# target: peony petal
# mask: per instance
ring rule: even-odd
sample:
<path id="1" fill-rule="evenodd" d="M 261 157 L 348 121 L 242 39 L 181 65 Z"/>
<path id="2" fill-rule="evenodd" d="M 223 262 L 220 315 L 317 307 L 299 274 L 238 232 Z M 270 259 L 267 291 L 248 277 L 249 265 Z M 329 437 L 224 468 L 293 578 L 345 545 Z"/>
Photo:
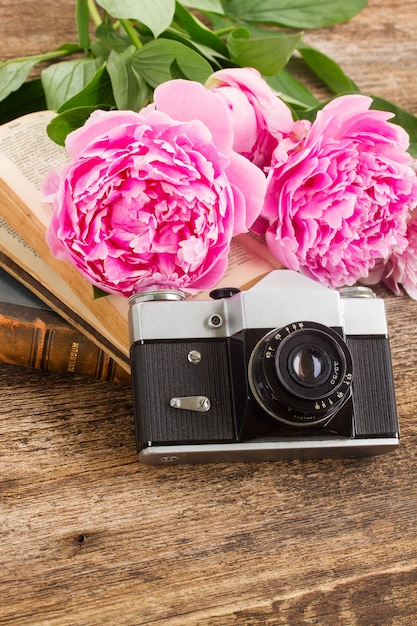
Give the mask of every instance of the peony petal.
<path id="1" fill-rule="evenodd" d="M 235 217 L 235 224 L 234 235 L 245 232 L 248 230 L 259 216 L 263 205 L 266 189 L 266 178 L 262 170 L 240 155 L 233 152 L 230 156 L 230 165 L 227 171 L 229 179 L 234 187 L 238 189 L 245 199 L 245 207 Z"/>
<path id="2" fill-rule="evenodd" d="M 254 109 L 249 102 L 246 96 L 240 91 L 234 88 L 224 86 L 212 92 L 218 96 L 222 97 L 227 105 L 230 112 L 233 117 L 234 137 L 233 149 L 239 153 L 247 152 L 248 146 L 252 147 L 256 142 L 258 135 L 258 125 Z"/>
<path id="3" fill-rule="evenodd" d="M 177 79 L 159 85 L 154 92 L 154 100 L 156 109 L 165 112 L 174 120 L 184 121 L 201 120 L 210 131 L 219 151 L 228 156 L 233 144 L 233 129 L 231 115 L 226 103 L 215 94 L 207 90 L 199 83 L 187 80 Z"/>
<path id="4" fill-rule="evenodd" d="M 141 118 L 139 114 L 132 111 L 124 111 L 114 110 L 110 111 L 96 110 L 91 115 L 83 126 L 77 129 L 68 135 L 66 139 L 65 146 L 68 153 L 71 158 L 75 157 L 84 150 L 92 145 L 92 143 L 97 144 L 100 137 L 105 137 L 115 126 L 119 127 L 128 124 L 138 124 Z"/>

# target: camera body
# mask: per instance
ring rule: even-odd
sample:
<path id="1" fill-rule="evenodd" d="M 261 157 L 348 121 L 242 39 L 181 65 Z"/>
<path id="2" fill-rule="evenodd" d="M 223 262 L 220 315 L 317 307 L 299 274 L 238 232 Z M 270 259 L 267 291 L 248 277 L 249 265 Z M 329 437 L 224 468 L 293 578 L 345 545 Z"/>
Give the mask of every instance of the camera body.
<path id="1" fill-rule="evenodd" d="M 184 300 L 178 291 L 145 292 L 130 298 L 129 320 L 136 442 L 140 461 L 153 464 L 219 462 L 373 455 L 393 450 L 399 444 L 399 431 L 392 369 L 384 303 L 365 287 L 331 290 L 293 271 L 276 269 L 248 291 L 214 290 L 211 300 Z"/>

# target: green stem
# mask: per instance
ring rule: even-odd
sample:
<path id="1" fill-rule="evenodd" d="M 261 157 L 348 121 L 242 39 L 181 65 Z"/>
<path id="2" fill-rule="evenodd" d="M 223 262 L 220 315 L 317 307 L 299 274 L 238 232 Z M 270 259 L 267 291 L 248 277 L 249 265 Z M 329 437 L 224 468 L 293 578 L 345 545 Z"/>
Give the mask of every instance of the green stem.
<path id="1" fill-rule="evenodd" d="M 80 46 L 77 47 L 73 46 L 71 50 L 64 48 L 64 47 L 54 51 L 42 54 L 22 57 L 8 61 L 5 63 L 23 62 L 32 60 L 38 62 L 42 62 L 50 60 L 64 56 L 70 55 L 76 52 L 84 52 L 83 48 Z"/>
<path id="2" fill-rule="evenodd" d="M 95 4 L 94 0 L 87 0 L 88 7 L 90 15 L 96 27 L 97 27 L 103 22 Z"/>
<path id="3" fill-rule="evenodd" d="M 236 28 L 236 26 L 234 25 L 229 27 L 228 27 L 215 31 L 212 33 L 218 37 L 228 34 Z"/>
<path id="4" fill-rule="evenodd" d="M 142 48 L 143 46 L 142 42 L 141 42 L 137 33 L 130 20 L 126 19 L 121 19 L 120 22 L 123 27 L 124 28 L 135 47 L 138 49 Z"/>

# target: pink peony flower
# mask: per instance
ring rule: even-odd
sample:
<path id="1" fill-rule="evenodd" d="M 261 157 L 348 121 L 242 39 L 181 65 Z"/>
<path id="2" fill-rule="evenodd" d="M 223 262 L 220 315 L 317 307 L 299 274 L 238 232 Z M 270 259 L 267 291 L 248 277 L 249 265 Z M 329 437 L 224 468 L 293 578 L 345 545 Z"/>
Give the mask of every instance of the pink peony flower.
<path id="1" fill-rule="evenodd" d="M 406 236 L 407 240 L 407 247 L 403 250 L 394 250 L 392 254 L 383 268 L 380 278 L 397 296 L 403 293 L 401 287 L 405 290 L 410 297 L 417 300 L 417 211 L 412 214 L 408 224 Z"/>
<path id="2" fill-rule="evenodd" d="M 204 86 L 188 81 L 173 81 L 171 85 L 155 89 L 155 100 L 158 110 L 148 107 L 140 113 L 128 111 L 95 111 L 84 126 L 67 136 L 66 148 L 71 159 L 62 169 L 50 173 L 43 183 L 44 200 L 53 203 L 53 213 L 47 234 L 47 240 L 53 254 L 62 259 L 71 261 L 87 279 L 100 288 L 127 296 L 150 287 L 172 287 L 190 291 L 209 288 L 216 284 L 225 271 L 232 235 L 246 231 L 259 213 L 265 190 L 265 176 L 258 168 L 232 150 L 233 130 L 227 106 L 214 97 L 206 97 Z"/>
<path id="3" fill-rule="evenodd" d="M 406 247 L 406 225 L 409 212 L 417 205 L 417 184 L 416 175 L 412 168 L 412 158 L 407 152 L 409 141 L 408 135 L 402 128 L 387 121 L 392 114 L 369 109 L 372 99 L 359 95 L 337 97 L 320 111 L 309 132 L 298 147 L 287 154 L 277 153 L 269 175 L 266 199 L 258 225 L 264 221 L 267 243 L 276 258 L 286 267 L 299 271 L 331 287 L 350 285 L 361 278 L 366 277 L 378 259 L 387 259 L 394 249 L 400 252 Z"/>
<path id="4" fill-rule="evenodd" d="M 212 90 L 226 102 L 232 114 L 234 133 L 234 150 L 243 155 L 262 168 L 268 168 L 271 163 L 272 155 L 279 143 L 288 144 L 292 147 L 304 135 L 306 123 L 302 121 L 294 122 L 290 108 L 281 100 L 262 77 L 258 71 L 252 68 L 232 68 L 215 71 L 206 82 L 205 86 Z"/>

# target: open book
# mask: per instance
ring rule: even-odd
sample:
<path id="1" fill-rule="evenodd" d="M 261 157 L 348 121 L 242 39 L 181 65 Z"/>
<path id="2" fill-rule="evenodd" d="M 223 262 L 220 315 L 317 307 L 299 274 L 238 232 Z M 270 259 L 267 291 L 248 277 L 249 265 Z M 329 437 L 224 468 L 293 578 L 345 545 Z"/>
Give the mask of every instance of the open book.
<path id="1" fill-rule="evenodd" d="M 68 158 L 65 149 L 57 145 L 47 136 L 46 128 L 55 113 L 50 111 L 41 111 L 21 117 L 0 127 L 0 264 L 45 302 L 109 354 L 129 372 L 128 300 L 122 296 L 112 295 L 94 300 L 92 285 L 69 263 L 60 261 L 53 257 L 46 242 L 46 231 L 51 216 L 50 209 L 41 203 L 39 190 L 41 182 L 49 170 L 60 167 Z M 249 233 L 233 239 L 227 272 L 218 286 L 231 286 L 243 289 L 248 288 L 268 272 L 279 266 L 262 242 L 255 236 Z M 209 294 L 199 293 L 196 298 L 207 298 Z"/>

